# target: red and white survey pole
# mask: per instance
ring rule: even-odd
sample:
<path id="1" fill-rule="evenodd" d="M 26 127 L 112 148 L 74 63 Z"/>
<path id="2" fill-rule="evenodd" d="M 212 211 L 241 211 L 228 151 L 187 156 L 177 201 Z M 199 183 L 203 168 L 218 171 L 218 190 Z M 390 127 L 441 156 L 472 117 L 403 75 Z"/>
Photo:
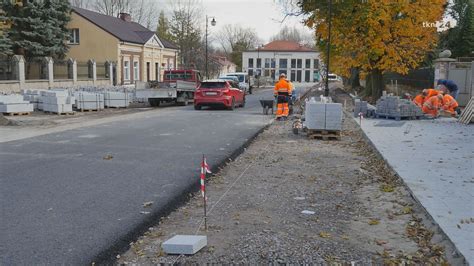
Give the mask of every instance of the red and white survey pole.
<path id="1" fill-rule="evenodd" d="M 201 165 L 200 183 L 201 189 L 201 193 L 203 198 L 204 214 L 204 219 L 205 229 L 207 232 L 207 199 L 206 195 L 205 182 L 206 174 L 211 172 L 207 163 L 206 160 L 205 156 L 203 154 Z"/>
<path id="2" fill-rule="evenodd" d="M 360 126 L 362 126 L 363 113 L 361 112 L 360 111 L 358 115 L 359 115 L 360 122 Z"/>

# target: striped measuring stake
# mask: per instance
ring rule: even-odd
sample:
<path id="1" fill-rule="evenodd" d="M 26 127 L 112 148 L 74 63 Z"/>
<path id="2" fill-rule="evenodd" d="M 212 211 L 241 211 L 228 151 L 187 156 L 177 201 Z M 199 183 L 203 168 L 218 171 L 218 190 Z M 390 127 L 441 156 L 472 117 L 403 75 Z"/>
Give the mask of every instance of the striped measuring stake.
<path id="1" fill-rule="evenodd" d="M 206 195 L 205 182 L 206 174 L 209 173 L 209 174 L 212 173 L 209 168 L 209 166 L 207 163 L 205 156 L 203 155 L 201 164 L 200 183 L 201 189 L 201 193 L 203 198 L 204 214 L 204 219 L 205 229 L 207 232 L 207 199 Z"/>

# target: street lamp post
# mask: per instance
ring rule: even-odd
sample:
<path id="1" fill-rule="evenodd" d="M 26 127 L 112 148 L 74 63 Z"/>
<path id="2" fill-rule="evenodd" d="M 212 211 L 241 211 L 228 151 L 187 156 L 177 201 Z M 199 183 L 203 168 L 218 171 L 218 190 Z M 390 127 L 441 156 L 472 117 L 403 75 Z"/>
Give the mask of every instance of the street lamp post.
<path id="1" fill-rule="evenodd" d="M 206 31 L 205 38 L 206 48 L 205 63 L 206 79 L 209 79 L 208 64 L 208 24 L 209 18 L 206 14 Z M 216 21 L 214 17 L 213 16 L 211 23 L 212 26 L 214 26 L 216 25 Z"/>
<path id="2" fill-rule="evenodd" d="M 324 96 L 329 96 L 329 74 L 330 66 L 329 68 L 330 60 L 330 55 L 331 35 L 331 18 L 332 14 L 331 12 L 332 0 L 329 0 L 328 15 L 328 36 L 327 51 L 326 70 L 326 82 L 325 87 Z"/>

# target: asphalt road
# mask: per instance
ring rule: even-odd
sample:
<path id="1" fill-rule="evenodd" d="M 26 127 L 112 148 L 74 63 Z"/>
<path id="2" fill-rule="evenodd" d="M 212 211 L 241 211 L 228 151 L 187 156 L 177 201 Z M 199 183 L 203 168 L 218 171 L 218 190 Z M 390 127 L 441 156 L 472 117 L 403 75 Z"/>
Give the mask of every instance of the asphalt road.
<path id="1" fill-rule="evenodd" d="M 196 187 L 199 175 L 199 166 L 202 154 L 206 154 L 211 166 L 227 158 L 266 125 L 273 117 L 263 116 L 258 100 L 262 97 L 271 98 L 271 90 L 266 90 L 248 96 L 246 107 L 234 111 L 218 110 L 195 111 L 192 106 L 160 108 L 145 114 L 142 118 L 108 123 L 25 139 L 0 143 L 0 265 L 21 264 L 87 264 L 101 257 L 113 254 L 118 248 L 126 246 L 130 241 L 158 219 L 166 211 L 173 207 L 188 190 Z M 143 208 L 143 202 L 153 201 L 151 208 Z M 108 154 L 114 157 L 110 160 L 102 159 Z"/>

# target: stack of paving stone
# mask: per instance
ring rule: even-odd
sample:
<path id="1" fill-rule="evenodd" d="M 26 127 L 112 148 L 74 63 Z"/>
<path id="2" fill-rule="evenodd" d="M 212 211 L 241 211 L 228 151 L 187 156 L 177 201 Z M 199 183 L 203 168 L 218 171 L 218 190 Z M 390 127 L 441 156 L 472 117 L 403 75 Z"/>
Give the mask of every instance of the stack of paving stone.
<path id="1" fill-rule="evenodd" d="M 27 89 L 29 90 L 23 90 L 22 93 L 25 101 L 29 101 L 32 105 L 33 104 L 35 110 L 42 110 L 41 93 L 41 91 L 45 91 L 43 90 L 33 90 Z M 39 108 L 41 105 L 41 109 Z"/>
<path id="2" fill-rule="evenodd" d="M 354 114 L 353 112 L 354 117 L 358 117 L 361 112 L 364 117 L 367 117 L 368 108 L 368 104 L 367 101 L 363 101 L 359 99 L 355 99 L 354 102 Z"/>
<path id="3" fill-rule="evenodd" d="M 52 90 L 48 91 L 42 91 L 41 94 L 40 101 L 42 106 L 41 107 L 44 112 L 48 112 L 60 114 L 69 113 L 73 112 L 72 108 L 74 101 L 74 97 L 70 96 L 68 90 Z"/>
<path id="4" fill-rule="evenodd" d="M 305 126 L 310 130 L 325 130 L 338 131 L 342 130 L 342 104 L 322 101 L 316 102 L 318 101 L 311 100 L 306 103 L 305 112 Z"/>
<path id="5" fill-rule="evenodd" d="M 34 108 L 33 104 L 29 102 L 24 100 L 23 95 L 17 94 L 13 94 L 9 95 L 0 95 L 0 113 L 13 114 L 25 114 L 33 112 Z"/>
<path id="6" fill-rule="evenodd" d="M 94 111 L 103 110 L 104 108 L 104 94 L 100 93 L 92 92 L 78 91 L 80 92 L 75 92 L 74 97 L 75 95 L 75 107 L 79 110 L 83 111 L 85 110 L 90 111 Z"/>
<path id="7" fill-rule="evenodd" d="M 387 95 L 388 96 L 383 96 L 377 101 L 376 108 L 376 116 L 384 116 L 397 118 L 404 117 L 413 117 L 422 116 L 423 114 L 420 108 L 411 101 L 406 99 L 401 99 L 397 96 Z"/>
<path id="8" fill-rule="evenodd" d="M 104 99 L 104 103 L 105 107 L 118 108 L 124 108 L 128 107 L 130 103 L 129 99 L 129 95 L 128 93 L 113 91 L 105 91 L 104 93 L 103 91 Z"/>

